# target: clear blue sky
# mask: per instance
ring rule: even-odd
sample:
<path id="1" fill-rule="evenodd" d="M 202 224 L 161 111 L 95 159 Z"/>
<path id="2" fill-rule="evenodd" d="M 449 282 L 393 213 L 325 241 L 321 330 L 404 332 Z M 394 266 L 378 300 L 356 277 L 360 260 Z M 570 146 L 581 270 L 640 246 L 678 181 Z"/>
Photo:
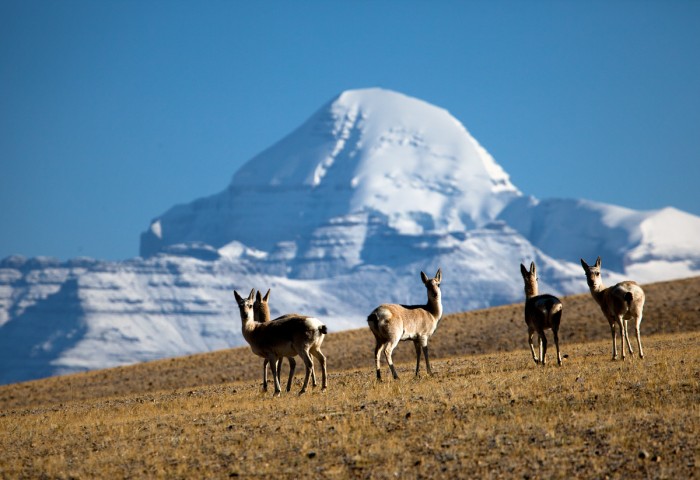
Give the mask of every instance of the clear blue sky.
<path id="1" fill-rule="evenodd" d="M 658 209 L 669 205 L 700 215 L 700 1 L 260 1 L 0 1 L 0 259 L 11 254 L 122 259 L 137 256 L 139 235 L 153 218 L 174 205 L 224 190 L 238 166 L 294 129 L 322 105 L 343 90 L 376 86 L 396 90 L 445 108 L 460 120 L 511 176 L 516 187 L 539 198 L 583 198 L 640 209 Z"/>

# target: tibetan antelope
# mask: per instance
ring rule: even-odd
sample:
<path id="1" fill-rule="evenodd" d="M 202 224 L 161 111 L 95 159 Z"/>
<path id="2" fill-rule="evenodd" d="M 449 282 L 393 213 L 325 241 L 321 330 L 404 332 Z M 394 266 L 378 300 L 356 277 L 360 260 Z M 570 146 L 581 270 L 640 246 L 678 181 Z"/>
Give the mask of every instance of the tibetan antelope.
<path id="1" fill-rule="evenodd" d="M 277 366 L 277 360 L 285 357 L 300 356 L 306 367 L 306 375 L 300 394 L 305 393 L 309 378 L 314 368 L 311 354 L 320 361 L 322 369 L 322 389 L 327 389 L 327 377 L 326 358 L 320 349 L 328 328 L 316 318 L 300 315 L 290 315 L 280 319 L 264 323 L 258 323 L 254 321 L 253 301 L 255 292 L 253 288 L 247 298 L 243 298 L 234 290 L 234 295 L 239 307 L 242 325 L 242 332 L 245 339 L 249 344 L 253 353 L 268 360 L 272 370 L 275 389 L 274 395 L 278 396 L 281 391 Z"/>
<path id="2" fill-rule="evenodd" d="M 544 332 L 547 328 L 552 330 L 557 353 L 558 366 L 562 366 L 562 358 L 560 352 L 558 334 L 563 308 L 561 301 L 556 297 L 548 294 L 538 295 L 538 278 L 535 263 L 531 262 L 529 272 L 522 263 L 520 268 L 523 279 L 526 299 L 524 313 L 528 331 L 528 339 L 533 359 L 537 365 L 540 361 L 544 367 L 546 363 L 547 340 Z M 539 338 L 539 359 L 533 345 L 533 337 L 536 332 Z"/>
<path id="3" fill-rule="evenodd" d="M 412 340 L 414 343 L 417 357 L 416 364 L 416 375 L 419 375 L 421 347 L 424 354 L 427 372 L 432 375 L 428 352 L 428 340 L 434 333 L 442 316 L 442 308 L 440 287 L 441 277 L 441 271 L 439 268 L 434 278 L 429 278 L 421 271 L 421 278 L 427 290 L 428 301 L 426 305 L 407 306 L 395 304 L 383 304 L 374 309 L 367 319 L 369 327 L 375 337 L 376 342 L 375 351 L 375 358 L 377 379 L 381 381 L 380 356 L 383 351 L 394 379 L 399 379 L 393 363 L 392 353 L 399 341 Z"/>
<path id="4" fill-rule="evenodd" d="M 254 311 L 254 321 L 260 323 L 270 322 L 269 298 L 271 292 L 269 288 L 264 298 L 258 290 L 253 307 Z M 292 357 L 287 357 L 289 364 L 289 376 L 287 384 L 286 391 L 290 392 L 296 365 L 296 360 Z M 269 362 L 266 357 L 263 364 L 263 391 L 267 392 L 267 367 Z M 279 359 L 277 365 L 278 381 L 281 381 L 281 371 L 282 359 Z M 317 386 L 315 371 L 312 369 L 312 386 Z M 291 315 L 285 315 L 274 320 L 278 320 Z"/>
<path id="5" fill-rule="evenodd" d="M 612 342 L 612 360 L 617 359 L 616 333 L 615 327 L 616 323 L 621 333 L 621 345 L 622 359 L 625 359 L 624 344 L 626 340 L 630 354 L 634 354 L 628 334 L 627 321 L 632 318 L 635 323 L 635 330 L 639 351 L 639 357 L 644 358 L 640 334 L 640 327 L 645 299 L 645 295 L 642 289 L 635 281 L 624 281 L 608 288 L 604 287 L 601 276 L 601 258 L 598 257 L 594 266 L 589 266 L 582 258 L 581 261 L 591 294 L 600 307 L 611 328 Z"/>

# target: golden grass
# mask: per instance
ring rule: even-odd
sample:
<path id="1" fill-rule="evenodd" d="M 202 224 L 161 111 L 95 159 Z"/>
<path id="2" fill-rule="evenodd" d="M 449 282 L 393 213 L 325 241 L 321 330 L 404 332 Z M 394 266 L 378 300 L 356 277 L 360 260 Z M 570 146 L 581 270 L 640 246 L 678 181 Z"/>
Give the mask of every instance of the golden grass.
<path id="1" fill-rule="evenodd" d="M 276 399 L 260 391 L 261 361 L 244 348 L 0 387 L 0 475 L 4 478 L 217 478 L 236 477 L 389 478 L 421 477 L 514 478 L 689 478 L 696 476 L 700 442 L 700 279 L 644 286 L 649 298 L 642 327 L 646 358 L 612 362 L 608 327 L 589 295 L 566 298 L 562 332 L 564 366 L 537 367 L 529 356 L 521 304 L 449 316 L 441 324 L 431 343 L 436 376 L 413 378 L 413 347 L 402 343 L 397 352 L 407 363 L 397 365 L 401 381 L 374 381 L 372 335 L 365 329 L 329 335 L 324 348 L 329 358 L 329 391 L 297 396 L 303 376 L 298 374 L 292 392 Z"/>
<path id="2" fill-rule="evenodd" d="M 700 332 L 655 336 L 648 339 L 648 358 L 613 362 L 608 357 L 608 342 L 571 345 L 564 367 L 536 367 L 525 350 L 435 361 L 436 376 L 415 379 L 409 373 L 412 365 L 402 365 L 403 379 L 376 383 L 371 368 L 332 373 L 329 391 L 298 396 L 293 393 L 274 398 L 249 381 L 197 388 L 76 401 L 45 407 L 7 411 L 0 414 L 0 475 L 6 478 L 100 478 L 115 477 L 212 478 L 254 476 L 360 478 L 450 477 L 587 478 L 689 478 L 696 474 L 700 441 Z"/>

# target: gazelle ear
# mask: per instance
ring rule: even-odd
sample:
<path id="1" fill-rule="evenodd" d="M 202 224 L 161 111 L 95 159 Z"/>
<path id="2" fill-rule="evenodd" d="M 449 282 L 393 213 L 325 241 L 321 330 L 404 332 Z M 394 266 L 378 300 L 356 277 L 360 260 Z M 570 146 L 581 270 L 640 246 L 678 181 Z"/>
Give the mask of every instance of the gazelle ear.
<path id="1" fill-rule="evenodd" d="M 260 291 L 257 291 L 256 294 L 255 302 L 257 303 L 261 303 L 262 299 Z"/>
<path id="2" fill-rule="evenodd" d="M 249 302 L 250 301 L 253 301 L 254 297 L 255 289 L 253 288 L 250 293 L 248 297 Z"/>
<path id="3" fill-rule="evenodd" d="M 599 268 L 601 267 L 601 260 L 600 256 L 598 256 L 596 261 L 596 265 L 595 266 Z"/>
<path id="4" fill-rule="evenodd" d="M 588 272 L 590 269 L 589 265 L 582 259 L 580 259 L 581 263 L 582 266 L 585 272 Z"/>
<path id="5" fill-rule="evenodd" d="M 271 290 L 269 288 L 268 290 L 264 297 L 263 296 L 263 301 L 266 302 L 268 302 Z"/>
<path id="6" fill-rule="evenodd" d="M 241 303 L 243 300 L 244 299 L 240 296 L 236 290 L 234 290 L 234 296 L 237 302 L 237 303 Z"/>
<path id="7" fill-rule="evenodd" d="M 520 266 L 521 275 L 525 278 L 527 278 L 529 274 L 529 273 L 525 266 L 521 263 Z"/>
<path id="8" fill-rule="evenodd" d="M 441 268 L 439 267 L 436 273 L 435 278 L 439 284 L 440 282 L 441 284 Z"/>
<path id="9" fill-rule="evenodd" d="M 536 275 L 536 267 L 534 261 L 532 263 L 531 261 L 530 272 L 532 275 Z"/>
<path id="10" fill-rule="evenodd" d="M 425 273 L 421 271 L 421 277 L 422 281 L 424 284 L 428 282 L 428 278 L 426 274 Z"/>

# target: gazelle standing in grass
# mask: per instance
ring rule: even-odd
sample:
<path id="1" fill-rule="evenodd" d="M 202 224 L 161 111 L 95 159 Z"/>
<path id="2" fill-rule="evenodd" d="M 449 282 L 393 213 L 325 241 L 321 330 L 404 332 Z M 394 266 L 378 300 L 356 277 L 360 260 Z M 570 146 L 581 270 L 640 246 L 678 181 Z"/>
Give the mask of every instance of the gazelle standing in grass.
<path id="1" fill-rule="evenodd" d="M 538 279 L 535 263 L 531 262 L 529 272 L 522 263 L 520 268 L 523 279 L 526 299 L 525 306 L 525 319 L 528 329 L 528 339 L 533 359 L 536 364 L 541 363 L 545 367 L 546 361 L 547 340 L 544 332 L 547 328 L 552 330 L 557 353 L 558 366 L 562 366 L 562 358 L 560 353 L 558 333 L 563 309 L 563 305 L 557 297 L 548 294 L 538 295 Z M 539 359 L 536 354 L 533 343 L 533 337 L 536 332 L 539 338 Z"/>
<path id="2" fill-rule="evenodd" d="M 640 334 L 640 325 L 642 320 L 645 295 L 641 287 L 635 281 L 624 281 L 608 288 L 604 287 L 601 276 L 601 258 L 598 257 L 594 266 L 589 266 L 582 258 L 581 261 L 591 294 L 600 307 L 611 328 L 612 340 L 612 360 L 617 359 L 617 353 L 615 324 L 617 324 L 621 334 L 621 345 L 622 359 L 625 359 L 624 344 L 626 340 L 630 354 L 634 354 L 628 334 L 627 324 L 629 319 L 633 319 L 635 323 L 635 330 L 639 351 L 639 357 L 644 358 Z"/>
<path id="3" fill-rule="evenodd" d="M 314 368 L 312 355 L 320 361 L 322 369 L 322 388 L 327 389 L 327 377 L 326 358 L 320 349 L 328 328 L 317 318 L 300 315 L 290 315 L 280 319 L 264 323 L 254 322 L 253 300 L 255 291 L 253 288 L 247 298 L 243 298 L 234 290 L 234 295 L 239 307 L 242 325 L 242 332 L 244 337 L 249 344 L 253 353 L 268 360 L 272 370 L 275 389 L 274 395 L 279 395 L 281 391 L 277 366 L 277 360 L 285 357 L 300 356 L 306 367 L 306 375 L 300 394 L 305 393 L 309 378 Z"/>
<path id="4" fill-rule="evenodd" d="M 429 278 L 421 271 L 421 278 L 427 290 L 428 300 L 426 305 L 407 306 L 395 304 L 383 304 L 373 310 L 367 319 L 369 327 L 375 337 L 376 342 L 375 351 L 375 358 L 377 379 L 381 381 L 380 358 L 383 350 L 394 379 L 399 379 L 393 363 L 392 353 L 399 341 L 412 340 L 414 343 L 417 357 L 416 364 L 416 375 L 419 375 L 421 348 L 424 354 L 427 372 L 432 375 L 428 352 L 428 340 L 435 331 L 442 316 L 443 311 L 440 291 L 441 271 L 439 268 L 434 278 Z"/>
<path id="5" fill-rule="evenodd" d="M 260 323 L 265 323 L 270 321 L 269 299 L 271 291 L 269 288 L 264 298 L 258 290 L 253 307 L 254 315 L 254 321 Z M 289 364 L 289 376 L 287 384 L 286 391 L 290 392 L 296 365 L 296 361 L 293 356 L 287 357 Z M 263 391 L 267 391 L 267 367 L 269 362 L 266 357 L 263 366 Z M 281 371 L 282 359 L 278 359 L 277 366 L 278 382 L 281 382 Z M 315 370 L 312 370 L 312 386 L 317 386 Z M 285 315 L 275 319 L 275 321 L 286 318 L 294 315 Z"/>

